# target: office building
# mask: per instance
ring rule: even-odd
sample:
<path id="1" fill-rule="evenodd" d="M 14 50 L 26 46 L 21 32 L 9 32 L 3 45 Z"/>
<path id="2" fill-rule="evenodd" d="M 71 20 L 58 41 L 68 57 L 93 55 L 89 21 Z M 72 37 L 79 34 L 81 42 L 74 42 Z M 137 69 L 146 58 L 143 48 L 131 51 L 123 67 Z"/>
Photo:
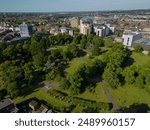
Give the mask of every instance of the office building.
<path id="1" fill-rule="evenodd" d="M 32 25 L 28 25 L 24 23 L 19 26 L 20 30 L 20 33 L 21 37 L 30 37 L 32 35 L 33 29 Z"/>

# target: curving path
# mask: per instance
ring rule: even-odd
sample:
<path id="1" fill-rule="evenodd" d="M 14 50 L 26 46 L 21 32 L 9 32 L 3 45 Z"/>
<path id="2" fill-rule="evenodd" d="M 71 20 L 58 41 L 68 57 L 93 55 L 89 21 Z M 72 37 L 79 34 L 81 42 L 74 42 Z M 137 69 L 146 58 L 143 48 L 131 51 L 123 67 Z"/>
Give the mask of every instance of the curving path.
<path id="1" fill-rule="evenodd" d="M 110 94 L 110 93 L 106 86 L 104 82 L 102 81 L 101 83 L 107 97 L 109 101 L 109 102 L 113 104 L 112 112 L 116 112 L 114 111 L 117 110 L 117 106 L 112 97 Z"/>

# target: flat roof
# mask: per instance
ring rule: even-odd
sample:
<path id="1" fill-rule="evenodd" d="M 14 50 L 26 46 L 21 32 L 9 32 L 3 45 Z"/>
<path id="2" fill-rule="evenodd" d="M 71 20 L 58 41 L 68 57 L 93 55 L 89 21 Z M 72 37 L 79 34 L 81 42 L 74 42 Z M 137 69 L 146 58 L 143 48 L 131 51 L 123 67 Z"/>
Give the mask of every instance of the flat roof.
<path id="1" fill-rule="evenodd" d="M 12 104 L 13 103 L 11 99 L 5 99 L 1 101 L 0 104 L 0 109 L 2 109 Z"/>
<path id="2" fill-rule="evenodd" d="M 136 32 L 126 32 L 122 34 L 125 35 L 134 35 L 132 36 L 137 35 L 141 33 Z"/>
<path id="3" fill-rule="evenodd" d="M 150 39 L 148 38 L 142 38 L 136 41 L 133 42 L 135 43 L 139 43 L 143 44 L 150 45 Z"/>
<path id="4" fill-rule="evenodd" d="M 142 38 L 136 41 L 134 41 L 133 45 L 138 44 L 140 44 L 142 47 L 146 48 L 150 48 L 150 39 L 146 38 Z"/>

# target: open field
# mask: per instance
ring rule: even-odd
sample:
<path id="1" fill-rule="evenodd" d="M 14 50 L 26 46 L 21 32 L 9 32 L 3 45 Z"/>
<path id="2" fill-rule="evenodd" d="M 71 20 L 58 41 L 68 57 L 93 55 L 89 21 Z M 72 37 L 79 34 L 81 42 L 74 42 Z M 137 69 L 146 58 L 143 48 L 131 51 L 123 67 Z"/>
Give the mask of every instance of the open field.
<path id="1" fill-rule="evenodd" d="M 150 56 L 145 55 L 141 53 L 139 53 L 133 52 L 131 56 L 131 58 L 135 59 L 134 60 L 134 63 L 132 64 L 137 65 L 144 65 L 148 63 L 149 61 L 150 63 Z"/>
<path id="2" fill-rule="evenodd" d="M 92 59 L 90 59 L 90 58 L 85 56 L 85 57 L 74 58 L 71 62 L 70 60 L 69 66 L 65 71 L 70 74 L 70 73 L 74 73 L 74 72 L 81 64 L 85 64 L 85 63 L 89 65 L 92 64 Z"/>
<path id="3" fill-rule="evenodd" d="M 35 97 L 39 99 L 39 100 L 43 100 L 47 102 L 47 103 L 52 105 L 56 107 L 65 106 L 69 106 L 69 104 L 65 102 L 58 100 L 55 98 L 49 95 L 45 89 L 43 88 L 37 88 L 39 89 L 34 89 L 36 90 L 32 93 L 26 96 L 24 96 L 18 97 L 13 100 L 15 104 L 20 103 L 31 98 L 34 98 Z"/>
<path id="4" fill-rule="evenodd" d="M 139 88 L 131 85 L 127 85 L 120 87 L 116 88 L 118 89 L 113 89 L 109 87 L 108 88 L 108 84 L 107 87 L 111 95 L 116 103 L 118 107 L 128 107 L 133 104 L 136 103 L 140 104 L 145 103 L 143 104 L 148 104 L 150 108 L 150 93 L 146 92 L 146 90 L 142 89 Z"/>
<path id="5" fill-rule="evenodd" d="M 82 94 L 78 95 L 78 97 L 90 100 L 93 100 L 99 102 L 106 102 L 107 104 L 108 100 L 103 89 L 101 84 L 99 83 L 98 82 L 93 92 L 89 92 L 89 90 L 87 90 Z"/>

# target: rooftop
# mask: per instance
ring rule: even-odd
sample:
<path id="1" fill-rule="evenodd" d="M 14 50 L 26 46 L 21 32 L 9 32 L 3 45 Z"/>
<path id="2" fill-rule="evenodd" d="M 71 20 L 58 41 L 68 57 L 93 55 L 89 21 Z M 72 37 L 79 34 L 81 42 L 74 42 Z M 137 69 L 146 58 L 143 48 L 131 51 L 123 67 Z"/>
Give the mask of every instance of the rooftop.
<path id="1" fill-rule="evenodd" d="M 126 31 L 122 34 L 125 35 L 134 35 L 132 36 L 137 35 L 141 33 L 138 32 Z"/>
<path id="2" fill-rule="evenodd" d="M 144 46 L 150 46 L 150 39 L 146 38 L 142 38 L 138 40 L 133 43 L 138 43 L 143 45 Z"/>
<path id="3" fill-rule="evenodd" d="M 0 109 L 2 109 L 14 103 L 12 101 L 11 99 L 5 99 L 1 101 L 0 104 Z"/>

